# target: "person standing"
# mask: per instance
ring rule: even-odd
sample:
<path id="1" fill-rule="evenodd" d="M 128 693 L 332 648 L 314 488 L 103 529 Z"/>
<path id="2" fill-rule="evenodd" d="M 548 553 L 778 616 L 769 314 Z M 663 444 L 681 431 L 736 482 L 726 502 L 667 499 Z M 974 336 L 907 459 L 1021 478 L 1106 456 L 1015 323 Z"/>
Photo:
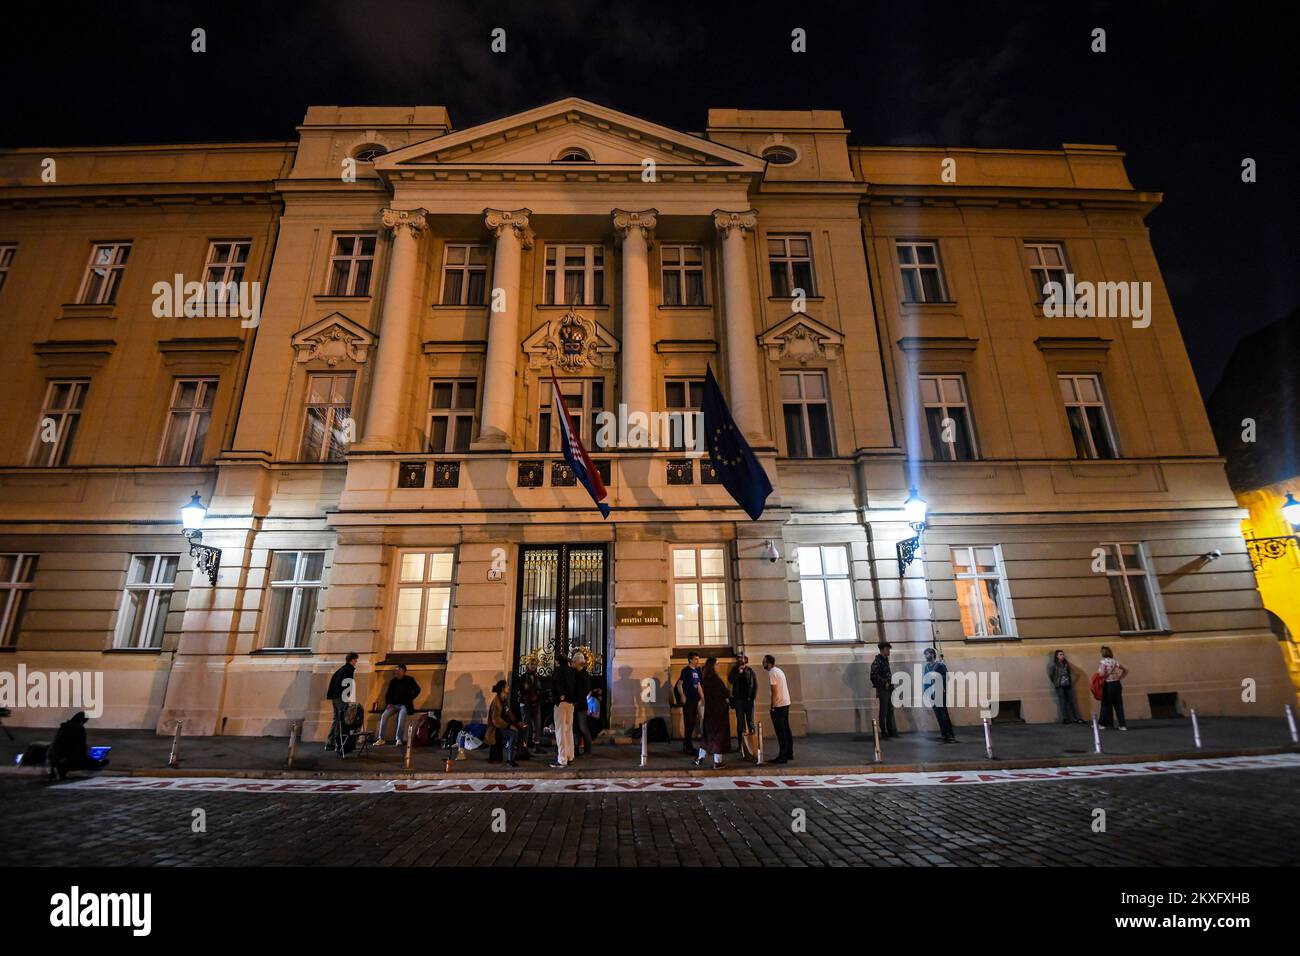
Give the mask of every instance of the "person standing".
<path id="1" fill-rule="evenodd" d="M 1111 729 L 1116 721 L 1119 730 L 1127 731 L 1122 698 L 1122 680 L 1127 677 L 1128 669 L 1116 660 L 1110 647 L 1104 645 L 1101 649 L 1101 658 L 1098 669 L 1103 679 L 1103 690 L 1100 708 L 1099 726 Z"/>
<path id="2" fill-rule="evenodd" d="M 1063 724 L 1086 722 L 1081 717 L 1076 704 L 1072 669 L 1064 651 L 1058 649 L 1054 653 L 1049 669 L 1049 678 L 1057 696 L 1058 712 Z"/>
<path id="3" fill-rule="evenodd" d="M 688 656 L 688 664 L 683 669 L 674 687 L 676 698 L 683 708 L 683 753 L 689 754 L 693 753 L 693 742 L 699 719 L 702 701 L 701 696 L 702 675 L 699 667 L 700 657 L 698 653 L 691 652 Z"/>
<path id="4" fill-rule="evenodd" d="M 923 698 L 933 710 L 940 727 L 943 743 L 957 742 L 946 704 L 946 691 L 947 669 L 943 661 L 936 658 L 935 648 L 925 648 L 924 653 L 926 661 L 923 672 Z"/>
<path id="5" fill-rule="evenodd" d="M 746 736 L 754 732 L 754 706 L 757 694 L 757 677 L 748 664 L 748 657 L 742 653 L 728 675 L 732 706 L 736 713 L 736 724 L 739 749 L 743 757 L 746 753 Z"/>
<path id="6" fill-rule="evenodd" d="M 509 689 L 506 680 L 498 680 L 493 687 L 493 698 L 489 708 L 487 733 L 485 743 L 493 747 L 498 744 L 502 745 L 506 764 L 510 767 L 518 767 L 515 758 L 515 749 L 520 734 L 513 716 L 509 709 Z"/>
<path id="7" fill-rule="evenodd" d="M 398 663 L 395 668 L 395 675 L 389 683 L 386 693 L 385 702 L 386 706 L 379 719 L 376 747 L 384 745 L 384 729 L 390 715 L 395 713 L 396 721 L 394 744 L 401 744 L 404 738 L 404 731 L 407 716 L 414 714 L 414 702 L 420 691 L 420 687 L 413 677 L 408 676 L 406 666 Z"/>
<path id="8" fill-rule="evenodd" d="M 360 656 L 355 652 L 351 652 L 346 655 L 344 664 L 334 672 L 329 683 L 326 696 L 332 707 L 331 727 L 326 744 L 325 749 L 337 749 L 339 742 L 345 707 L 355 701 L 355 666 Z"/>
<path id="9" fill-rule="evenodd" d="M 873 661 L 870 671 L 870 681 L 877 694 L 879 707 L 879 727 L 880 735 L 885 738 L 893 738 L 898 736 L 896 728 L 892 692 L 893 688 L 892 671 L 889 660 L 892 645 L 885 640 L 878 644 L 879 652 Z"/>
<path id="10" fill-rule="evenodd" d="M 723 768 L 723 755 L 729 752 L 730 744 L 729 691 L 716 670 L 716 657 L 709 657 L 706 661 L 701 684 L 701 695 L 703 703 L 703 717 L 700 749 L 694 763 L 697 767 L 702 765 L 706 755 L 712 754 L 714 768 Z"/>
<path id="11" fill-rule="evenodd" d="M 588 717 L 587 701 L 592 688 L 592 678 L 587 667 L 589 663 L 586 654 L 577 651 L 573 657 L 575 663 L 574 674 L 574 716 L 575 755 L 590 755 L 593 740 Z"/>
<path id="12" fill-rule="evenodd" d="M 525 672 L 519 678 L 516 687 L 517 710 L 519 715 L 528 725 L 528 744 L 532 747 L 540 747 L 542 740 L 542 692 L 541 681 L 536 660 L 527 661 Z"/>
<path id="13" fill-rule="evenodd" d="M 793 738 L 789 722 L 789 713 L 791 702 L 786 675 L 776 664 L 774 657 L 769 654 L 763 658 L 763 667 L 769 674 L 770 698 L 770 712 L 779 747 L 778 757 L 770 763 L 781 764 L 793 762 Z"/>
<path id="14" fill-rule="evenodd" d="M 562 657 L 557 657 L 552 677 L 552 691 L 554 702 L 554 728 L 557 750 L 556 761 L 549 766 L 556 768 L 565 768 L 574 759 L 574 711 L 577 700 L 576 691 L 576 673 L 566 660 Z"/>

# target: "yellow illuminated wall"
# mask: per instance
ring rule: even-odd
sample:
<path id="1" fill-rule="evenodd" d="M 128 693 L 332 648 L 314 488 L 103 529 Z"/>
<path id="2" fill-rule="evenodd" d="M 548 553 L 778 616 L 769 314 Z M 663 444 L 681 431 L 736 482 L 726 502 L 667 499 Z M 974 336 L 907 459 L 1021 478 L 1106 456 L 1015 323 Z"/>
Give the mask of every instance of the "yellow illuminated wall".
<path id="1" fill-rule="evenodd" d="M 1289 640 L 1283 642 L 1282 649 L 1293 682 L 1300 693 L 1300 578 L 1300 547 L 1290 543 L 1281 557 L 1260 559 L 1255 575 L 1265 608 L 1281 619 L 1289 632 Z M 1282 516 L 1281 507 L 1288 491 L 1300 497 L 1300 475 L 1284 482 L 1237 494 L 1238 502 L 1251 513 L 1242 523 L 1243 533 L 1247 539 L 1285 536 L 1295 533 Z"/>

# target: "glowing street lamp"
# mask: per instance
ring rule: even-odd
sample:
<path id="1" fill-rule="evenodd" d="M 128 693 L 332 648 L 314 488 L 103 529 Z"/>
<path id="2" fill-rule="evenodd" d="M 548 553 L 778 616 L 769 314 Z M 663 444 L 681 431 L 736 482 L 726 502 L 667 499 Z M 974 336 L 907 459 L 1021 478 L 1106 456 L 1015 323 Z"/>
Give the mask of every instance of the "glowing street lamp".
<path id="1" fill-rule="evenodd" d="M 1289 525 L 1293 527 L 1300 526 L 1300 501 L 1297 501 L 1293 494 L 1289 490 L 1286 494 L 1286 498 L 1281 508 L 1282 515 Z"/>
<path id="2" fill-rule="evenodd" d="M 189 555 L 195 559 L 198 570 L 206 574 L 211 585 L 215 586 L 220 565 L 221 549 L 202 544 L 202 527 L 207 511 L 196 490 L 188 503 L 181 508 L 182 533 L 189 543 Z"/>
<path id="3" fill-rule="evenodd" d="M 926 501 L 920 497 L 916 488 L 912 486 L 909 496 L 902 507 L 905 518 L 915 534 L 911 537 L 897 543 L 897 554 L 900 578 L 904 576 L 908 567 L 913 561 L 921 545 L 921 536 L 927 525 L 926 521 L 928 508 Z"/>

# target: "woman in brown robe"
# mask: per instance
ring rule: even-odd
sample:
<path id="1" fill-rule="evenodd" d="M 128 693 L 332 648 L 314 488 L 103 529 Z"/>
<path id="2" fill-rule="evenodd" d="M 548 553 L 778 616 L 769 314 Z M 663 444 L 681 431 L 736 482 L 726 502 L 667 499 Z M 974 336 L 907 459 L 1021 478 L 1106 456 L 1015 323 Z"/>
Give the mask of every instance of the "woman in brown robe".
<path id="1" fill-rule="evenodd" d="M 701 766 L 707 754 L 712 754 L 715 769 L 723 767 L 722 755 L 729 752 L 731 736 L 730 728 L 729 691 L 716 669 L 716 658 L 711 657 L 706 660 L 701 687 L 704 710 L 703 728 L 698 755 L 694 762 L 694 766 Z"/>

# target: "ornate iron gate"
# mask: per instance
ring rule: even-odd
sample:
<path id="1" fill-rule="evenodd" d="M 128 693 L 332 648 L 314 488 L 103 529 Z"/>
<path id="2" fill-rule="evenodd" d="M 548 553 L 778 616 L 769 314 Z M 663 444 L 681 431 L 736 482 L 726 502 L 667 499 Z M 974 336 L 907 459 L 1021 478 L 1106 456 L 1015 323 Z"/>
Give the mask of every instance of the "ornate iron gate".
<path id="1" fill-rule="evenodd" d="M 517 630 L 514 671 L 521 674 L 529 658 L 537 659 L 540 674 L 550 675 L 556 655 L 570 655 L 579 648 L 587 651 L 590 657 L 590 671 L 600 684 L 605 684 L 607 619 L 606 614 L 607 566 L 605 545 L 527 545 L 521 547 L 519 583 Z"/>

